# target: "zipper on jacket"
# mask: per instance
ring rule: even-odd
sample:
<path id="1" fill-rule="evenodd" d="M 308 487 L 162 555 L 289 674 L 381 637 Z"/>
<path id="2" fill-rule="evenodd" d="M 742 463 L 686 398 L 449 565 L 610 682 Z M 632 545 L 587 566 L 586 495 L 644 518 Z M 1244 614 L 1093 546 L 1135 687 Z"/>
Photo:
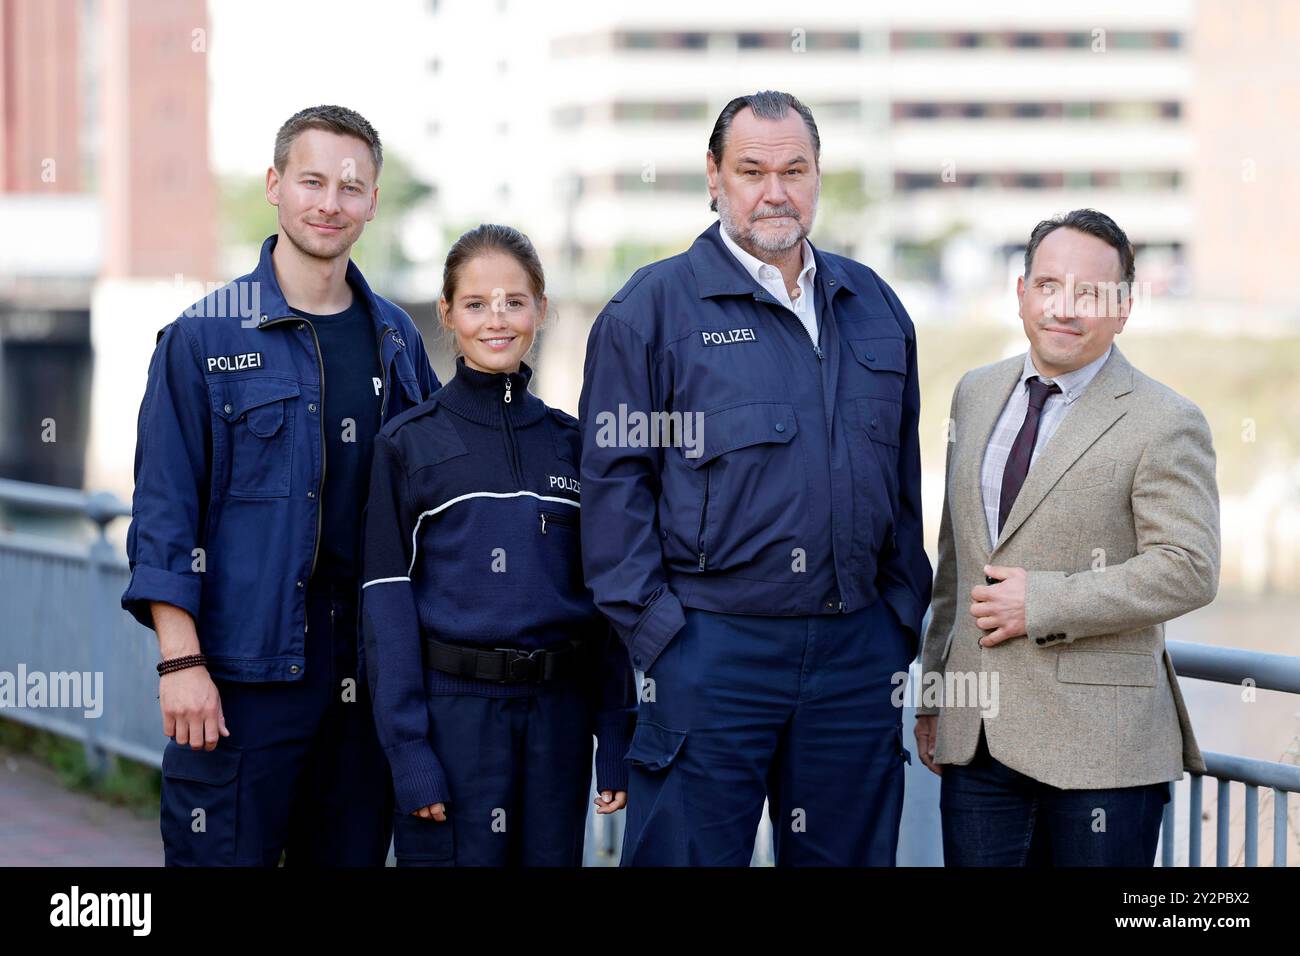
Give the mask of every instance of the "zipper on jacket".
<path id="1" fill-rule="evenodd" d="M 381 403 L 379 422 L 381 428 L 384 423 L 384 417 L 390 389 L 389 368 L 386 363 L 383 367 L 383 392 Z M 384 342 L 388 335 L 395 330 L 385 326 L 385 329 L 379 340 L 379 346 L 378 357 L 382 363 L 382 352 Z"/>
<path id="2" fill-rule="evenodd" d="M 321 470 L 320 485 L 316 493 L 317 509 L 315 540 L 311 565 L 308 576 L 309 581 L 314 571 L 317 563 L 321 533 L 323 492 L 326 472 L 327 458 L 325 430 L 325 407 L 324 403 L 325 383 L 323 356 L 320 349 L 318 337 L 311 322 L 296 314 L 265 323 L 262 328 L 290 321 L 297 321 L 306 325 L 311 331 L 317 358 L 320 381 L 319 413 L 318 418 L 321 447 Z"/>
<path id="3" fill-rule="evenodd" d="M 547 534 L 547 523 L 549 519 L 552 524 L 556 524 L 573 527 L 573 522 L 570 516 L 557 512 L 542 511 L 540 514 L 540 525 L 542 534 Z"/>
<path id="4" fill-rule="evenodd" d="M 706 568 L 705 533 L 707 522 L 707 508 L 709 500 L 711 465 L 705 468 L 706 479 L 700 525 L 697 542 L 698 552 L 698 567 L 701 572 Z"/>
<path id="5" fill-rule="evenodd" d="M 316 493 L 317 508 L 316 533 L 311 566 L 308 576 L 309 582 L 314 572 L 318 558 L 323 512 L 323 494 L 327 464 L 327 452 L 325 430 L 325 378 L 323 356 L 320 349 L 318 337 L 313 325 L 310 321 L 304 320 L 311 331 L 317 355 L 321 383 L 320 388 L 321 393 L 318 419 L 320 428 L 321 454 L 322 467 L 320 483 Z"/>
<path id="6" fill-rule="evenodd" d="M 832 562 L 838 598 L 836 613 L 844 613 L 846 608 L 843 598 L 844 590 L 840 575 L 840 568 L 834 538 L 835 524 L 833 514 L 831 519 L 832 539 Z M 818 360 L 819 379 L 822 401 L 823 416 L 824 418 L 827 392 L 827 377 L 829 370 L 824 360 L 825 354 L 818 344 L 814 344 L 814 351 Z M 832 443 L 834 406 L 831 419 L 826 421 L 826 433 L 828 450 Z M 831 306 L 831 299 L 827 298 L 824 302 L 825 315 L 833 321 Z M 827 335 L 833 334 L 828 330 Z"/>
<path id="7" fill-rule="evenodd" d="M 511 400 L 511 386 L 509 373 L 506 373 L 506 383 L 501 414 L 503 429 L 503 437 L 505 441 L 508 459 L 517 488 L 523 491 L 524 481 L 512 424 L 506 406 Z"/>

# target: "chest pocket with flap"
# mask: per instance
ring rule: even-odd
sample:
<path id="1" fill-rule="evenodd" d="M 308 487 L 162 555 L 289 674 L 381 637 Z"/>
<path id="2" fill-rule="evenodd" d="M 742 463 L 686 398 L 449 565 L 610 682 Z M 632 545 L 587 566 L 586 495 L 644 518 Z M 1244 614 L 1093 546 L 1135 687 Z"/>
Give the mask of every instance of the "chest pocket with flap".
<path id="1" fill-rule="evenodd" d="M 845 393 L 853 397 L 862 394 L 871 395 L 901 403 L 907 372 L 906 342 L 903 338 L 887 337 L 870 338 L 849 338 L 845 340 L 850 351 L 859 364 L 856 374 L 848 381 L 841 383 L 851 391 Z"/>
<path id="2" fill-rule="evenodd" d="M 225 382 L 210 386 L 214 414 L 228 424 L 225 431 L 228 440 L 230 463 L 229 496 L 255 498 L 287 496 L 290 492 L 293 439 L 300 388 L 297 382 L 278 379 L 249 379 L 235 382 Z"/>

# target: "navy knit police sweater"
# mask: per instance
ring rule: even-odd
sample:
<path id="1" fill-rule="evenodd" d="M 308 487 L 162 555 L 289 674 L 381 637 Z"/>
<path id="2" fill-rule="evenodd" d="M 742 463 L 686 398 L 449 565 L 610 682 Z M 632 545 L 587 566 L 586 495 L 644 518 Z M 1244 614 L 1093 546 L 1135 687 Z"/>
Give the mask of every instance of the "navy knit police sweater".
<path id="1" fill-rule="evenodd" d="M 438 802 L 455 801 L 430 742 L 427 694 L 448 692 L 508 697 L 546 692 L 531 684 L 499 684 L 455 676 L 423 666 L 423 637 L 471 647 L 536 649 L 576 639 L 593 642 L 598 666 L 592 684 L 597 786 L 601 790 L 626 790 L 627 772 L 623 762 L 635 714 L 635 689 L 627 653 L 595 605 L 583 578 L 578 538 L 580 428 L 575 418 L 547 406 L 527 389 L 533 370 L 524 364 L 519 373 L 486 373 L 467 367 L 459 357 L 455 377 L 424 403 L 391 420 L 376 436 L 364 536 L 362 604 L 366 667 L 372 690 L 377 729 L 393 774 L 397 809 L 404 813 Z"/>

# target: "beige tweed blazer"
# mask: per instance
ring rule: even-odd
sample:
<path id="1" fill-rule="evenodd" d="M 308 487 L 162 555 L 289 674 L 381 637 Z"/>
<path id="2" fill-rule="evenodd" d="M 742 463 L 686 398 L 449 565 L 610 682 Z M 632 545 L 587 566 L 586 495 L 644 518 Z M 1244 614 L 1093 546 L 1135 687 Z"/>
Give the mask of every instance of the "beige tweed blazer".
<path id="1" fill-rule="evenodd" d="M 1205 770 L 1164 640 L 1164 623 L 1210 602 L 1218 589 L 1220 550 L 1219 506 L 1211 432 L 1198 406 L 1140 372 L 1115 348 L 1032 465 L 996 546 L 990 549 L 980 481 L 981 462 L 993 427 L 1023 369 L 1023 355 L 966 372 L 953 393 L 932 620 L 923 642 L 919 713 L 938 713 L 936 762 L 962 765 L 973 760 L 982 723 L 991 755 L 1006 765 L 1052 787 L 1079 789 L 1126 787 L 1178 779 L 1185 769 Z M 1026 617 L 1028 635 L 985 649 L 978 644 L 981 633 L 969 611 L 972 587 L 984 584 L 984 564 L 1021 567 L 1027 570 Z"/>

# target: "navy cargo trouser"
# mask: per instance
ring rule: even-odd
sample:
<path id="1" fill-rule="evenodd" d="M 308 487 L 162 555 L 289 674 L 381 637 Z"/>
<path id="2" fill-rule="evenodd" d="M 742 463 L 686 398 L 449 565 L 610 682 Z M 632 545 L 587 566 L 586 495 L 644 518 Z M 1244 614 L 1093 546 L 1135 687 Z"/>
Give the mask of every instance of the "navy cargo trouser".
<path id="1" fill-rule="evenodd" d="M 685 610 L 686 623 L 647 672 L 642 683 L 637 724 L 629 754 L 630 780 L 622 865 L 749 865 L 765 796 L 768 800 L 777 865 L 894 866 L 902 807 L 905 763 L 911 760 L 902 743 L 901 710 L 893 705 L 894 674 L 906 671 L 914 652 L 914 642 L 881 600 L 866 608 L 840 616 L 768 617 Z"/>
<path id="2" fill-rule="evenodd" d="M 276 866 L 284 850 L 286 866 L 384 866 L 391 840 L 392 780 L 375 731 L 367 681 L 357 673 L 356 588 L 352 583 L 311 584 L 306 599 L 305 672 L 301 681 L 254 683 L 216 681 L 230 737 L 223 737 L 211 753 L 168 742 L 163 759 L 161 826 L 167 865 L 220 866 Z"/>
<path id="3" fill-rule="evenodd" d="M 460 688 L 463 692 L 433 693 L 428 698 L 432 745 L 446 776 L 450 795 L 445 822 L 395 812 L 394 823 L 395 850 L 398 866 L 581 866 L 586 820 L 592 777 L 594 700 L 585 683 L 559 682 L 522 693 L 483 681 L 442 676 L 441 685 Z"/>

